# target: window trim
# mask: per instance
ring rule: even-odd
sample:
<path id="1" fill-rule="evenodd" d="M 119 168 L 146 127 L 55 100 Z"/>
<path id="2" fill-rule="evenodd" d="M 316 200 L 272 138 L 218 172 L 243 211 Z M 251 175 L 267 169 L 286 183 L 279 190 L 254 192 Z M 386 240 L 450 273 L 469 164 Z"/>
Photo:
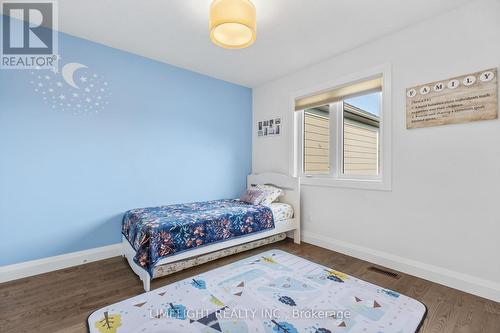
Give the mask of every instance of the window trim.
<path id="1" fill-rule="evenodd" d="M 392 132 L 391 103 L 392 99 L 391 92 L 391 64 L 386 64 L 340 78 L 336 80 L 308 88 L 292 94 L 290 112 L 293 112 L 293 118 L 294 137 L 290 149 L 290 170 L 291 174 L 300 178 L 301 184 L 310 186 L 333 187 L 389 191 L 392 191 Z M 303 174 L 304 139 L 303 134 L 303 111 L 295 112 L 295 99 L 310 95 L 323 91 L 333 89 L 373 78 L 382 75 L 383 78 L 382 95 L 380 108 L 379 157 L 379 175 L 374 176 L 364 175 L 344 175 L 341 171 L 343 156 L 343 149 L 334 152 L 330 151 L 330 159 L 331 165 L 329 174 Z M 333 133 L 343 123 L 343 112 L 330 112 L 330 125 L 331 135 L 330 147 L 342 147 L 343 137 L 343 133 Z"/>

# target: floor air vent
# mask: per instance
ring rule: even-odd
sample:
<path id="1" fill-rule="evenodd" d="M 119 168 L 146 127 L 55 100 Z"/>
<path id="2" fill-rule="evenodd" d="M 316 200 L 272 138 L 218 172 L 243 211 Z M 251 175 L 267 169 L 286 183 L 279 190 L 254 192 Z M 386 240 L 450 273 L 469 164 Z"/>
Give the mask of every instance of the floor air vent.
<path id="1" fill-rule="evenodd" d="M 385 270 L 384 269 L 373 266 L 371 266 L 366 269 L 370 271 L 371 271 L 388 276 L 395 279 L 399 279 L 401 277 L 397 273 Z"/>

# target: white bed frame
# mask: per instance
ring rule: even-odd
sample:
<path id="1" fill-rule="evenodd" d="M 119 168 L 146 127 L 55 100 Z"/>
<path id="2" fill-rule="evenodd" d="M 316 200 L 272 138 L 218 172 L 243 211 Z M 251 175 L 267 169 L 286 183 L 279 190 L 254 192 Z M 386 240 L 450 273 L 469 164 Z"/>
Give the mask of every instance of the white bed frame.
<path id="1" fill-rule="evenodd" d="M 257 184 L 267 184 L 274 185 L 283 189 L 285 193 L 284 197 L 280 198 L 280 202 L 288 203 L 294 208 L 294 218 L 277 222 L 274 229 L 213 244 L 204 246 L 167 257 L 159 261 L 155 266 L 165 265 L 195 257 L 239 245 L 285 232 L 291 237 L 293 237 L 295 243 L 300 244 L 300 184 L 297 178 L 291 177 L 287 175 L 276 173 L 263 173 L 259 174 L 250 174 L 247 178 L 247 189 Z M 135 273 L 142 280 L 145 291 L 150 291 L 150 286 L 151 278 L 148 272 L 134 262 L 135 251 L 128 241 L 122 235 L 122 244 L 123 254 L 127 259 L 130 266 Z"/>

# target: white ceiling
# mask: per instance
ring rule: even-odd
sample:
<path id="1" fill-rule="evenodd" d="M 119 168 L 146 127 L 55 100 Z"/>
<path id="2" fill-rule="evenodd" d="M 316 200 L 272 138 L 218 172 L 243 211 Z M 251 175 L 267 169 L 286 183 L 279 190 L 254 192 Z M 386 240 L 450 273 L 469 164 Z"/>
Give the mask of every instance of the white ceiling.
<path id="1" fill-rule="evenodd" d="M 208 12 L 210 0 L 65 0 L 59 2 L 59 30 L 113 47 L 239 84 L 252 87 L 315 63 L 334 55 L 459 6 L 469 0 L 275 0 L 253 0 L 257 10 L 257 42 L 249 48 L 241 50 L 226 50 L 211 44 L 208 35 Z"/>

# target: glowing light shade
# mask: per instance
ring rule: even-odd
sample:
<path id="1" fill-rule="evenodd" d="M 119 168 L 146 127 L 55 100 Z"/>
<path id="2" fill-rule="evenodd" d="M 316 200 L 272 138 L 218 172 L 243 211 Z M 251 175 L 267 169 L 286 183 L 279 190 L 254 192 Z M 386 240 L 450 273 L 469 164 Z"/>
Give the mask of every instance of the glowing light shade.
<path id="1" fill-rule="evenodd" d="M 224 48 L 235 49 L 247 47 L 254 43 L 256 36 L 256 9 L 250 0 L 214 0 L 210 7 L 210 17 L 209 21 L 210 37 L 215 44 Z"/>

